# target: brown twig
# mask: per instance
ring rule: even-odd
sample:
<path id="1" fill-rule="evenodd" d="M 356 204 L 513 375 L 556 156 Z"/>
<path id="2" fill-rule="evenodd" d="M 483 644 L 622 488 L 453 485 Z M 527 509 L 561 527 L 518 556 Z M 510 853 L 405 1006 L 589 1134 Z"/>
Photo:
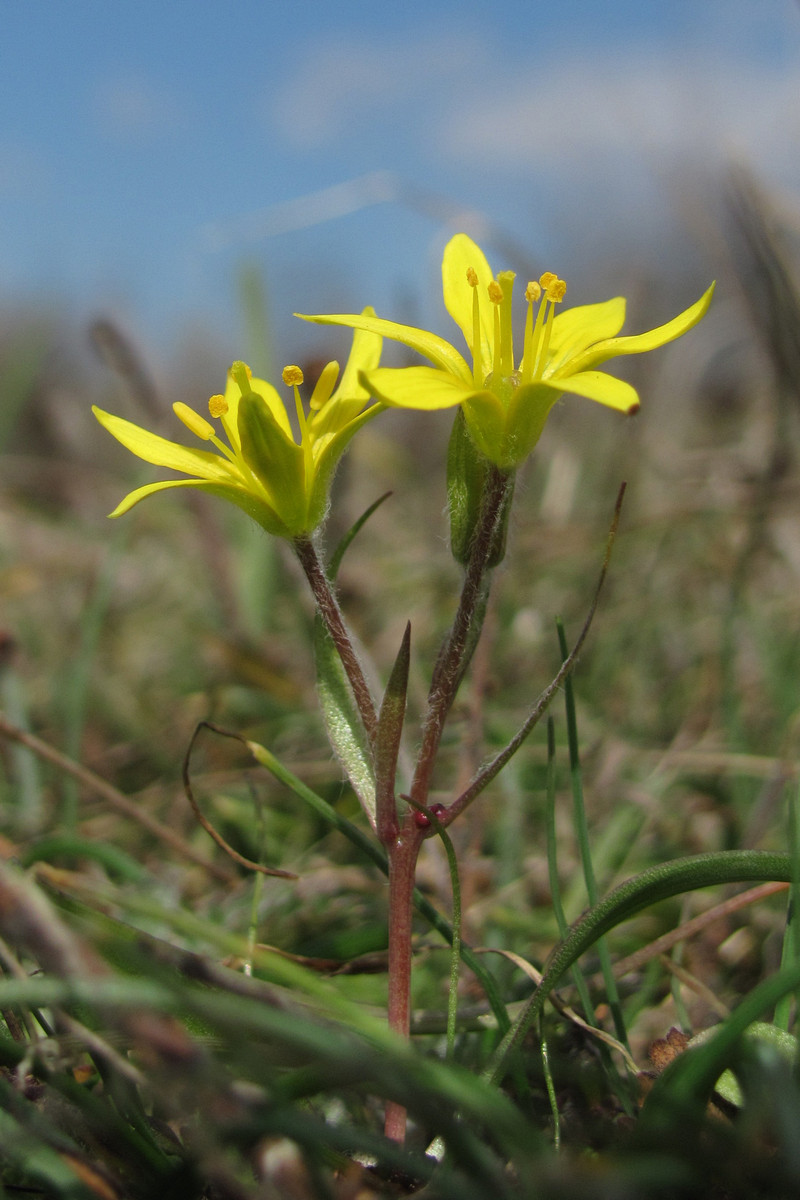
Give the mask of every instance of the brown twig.
<path id="1" fill-rule="evenodd" d="M 214 827 L 201 811 L 193 793 L 190 777 L 190 761 L 195 742 L 202 729 L 207 728 L 217 731 L 215 726 L 203 721 L 196 726 L 191 738 L 183 761 L 182 776 L 185 793 L 197 821 L 222 850 L 234 861 L 247 869 L 266 875 L 295 880 L 299 877 L 294 873 L 280 869 L 268 867 L 242 855 L 231 846 Z"/>
<path id="2" fill-rule="evenodd" d="M 231 873 L 206 859 L 170 828 L 164 825 L 101 777 L 63 754 L 48 743 L 15 725 L 0 712 L 0 735 L 25 747 L 41 759 L 50 763 L 102 798 L 113 808 L 136 822 L 154 836 L 182 855 L 204 868 L 222 882 L 230 883 L 233 879 Z"/>
<path id="3" fill-rule="evenodd" d="M 789 883 L 775 881 L 758 885 L 727 899 L 665 934 L 632 954 L 614 963 L 612 968 L 615 977 L 621 978 L 625 975 L 638 970 L 652 959 L 663 955 L 677 944 L 694 936 L 715 921 L 778 892 L 788 890 Z"/>

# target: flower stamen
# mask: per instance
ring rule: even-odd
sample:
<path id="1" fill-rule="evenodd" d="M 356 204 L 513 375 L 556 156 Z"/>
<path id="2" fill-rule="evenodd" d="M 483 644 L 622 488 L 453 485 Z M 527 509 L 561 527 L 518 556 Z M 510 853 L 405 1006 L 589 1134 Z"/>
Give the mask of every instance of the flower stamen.
<path id="1" fill-rule="evenodd" d="M 473 292 L 472 305 L 472 340 L 473 380 L 478 387 L 482 382 L 481 369 L 481 334 L 480 311 L 478 292 L 478 274 L 471 266 L 466 273 L 467 281 Z"/>
<path id="2" fill-rule="evenodd" d="M 339 362 L 331 361 L 325 366 L 316 383 L 308 406 L 312 412 L 320 411 L 331 397 L 339 374 Z"/>
<path id="3" fill-rule="evenodd" d="M 302 369 L 295 365 L 289 365 L 283 369 L 282 376 L 284 384 L 294 388 L 295 405 L 301 437 L 305 474 L 306 480 L 313 478 L 313 453 L 311 439 L 308 435 L 308 423 L 300 395 L 299 386 L 304 380 Z"/>
<path id="4" fill-rule="evenodd" d="M 500 351 L 502 378 L 511 377 L 514 371 L 512 298 L 515 273 L 510 271 L 504 271 L 497 276 L 502 292 L 503 297 L 500 308 Z"/>
<path id="5" fill-rule="evenodd" d="M 488 286 L 488 294 L 490 302 L 494 305 L 493 319 L 494 323 L 492 374 L 497 379 L 502 378 L 501 331 L 500 306 L 503 300 L 503 291 L 500 285 L 496 280 L 492 280 Z"/>
<path id="6" fill-rule="evenodd" d="M 544 290 L 545 302 L 542 307 L 547 309 L 545 320 L 544 332 L 537 350 L 537 357 L 534 369 L 534 378 L 541 378 L 546 365 L 554 318 L 555 305 L 563 300 L 567 286 L 565 281 L 561 280 L 552 272 L 547 272 L 540 277 L 539 283 Z"/>
<path id="7" fill-rule="evenodd" d="M 205 441 L 213 440 L 215 433 L 214 427 L 202 416 L 183 402 L 174 402 L 173 411 L 180 421 L 197 437 Z"/>

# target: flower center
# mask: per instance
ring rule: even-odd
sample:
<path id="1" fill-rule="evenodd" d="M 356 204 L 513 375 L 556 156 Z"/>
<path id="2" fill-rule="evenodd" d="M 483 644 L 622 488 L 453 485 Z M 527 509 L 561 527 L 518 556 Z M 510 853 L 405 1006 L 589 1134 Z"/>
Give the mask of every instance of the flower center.
<path id="1" fill-rule="evenodd" d="M 546 366 L 556 304 L 563 301 L 567 284 L 552 272 L 543 273 L 538 282 L 529 282 L 525 292 L 527 307 L 522 358 L 519 367 L 515 369 L 513 342 L 512 296 L 515 274 L 509 271 L 501 273 L 488 284 L 488 297 L 493 308 L 492 351 L 491 371 L 488 376 L 484 374 L 484 361 L 481 353 L 482 333 L 478 275 L 472 267 L 466 273 L 468 285 L 473 289 L 472 351 L 474 384 L 478 387 L 488 387 L 502 399 L 507 401 L 510 389 L 535 382 L 542 377 Z"/>

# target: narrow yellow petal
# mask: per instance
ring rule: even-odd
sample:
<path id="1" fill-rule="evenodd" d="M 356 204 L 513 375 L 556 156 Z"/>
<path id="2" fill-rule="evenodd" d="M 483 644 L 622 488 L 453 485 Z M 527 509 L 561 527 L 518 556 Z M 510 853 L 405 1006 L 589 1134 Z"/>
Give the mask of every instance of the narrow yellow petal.
<path id="1" fill-rule="evenodd" d="M 149 496 L 158 492 L 177 487 L 197 487 L 201 481 L 193 479 L 184 479 L 152 483 L 138 488 L 126 495 L 108 516 L 114 518 L 124 515 L 142 500 Z"/>
<path id="2" fill-rule="evenodd" d="M 708 310 L 716 285 L 712 284 L 698 301 L 670 321 L 652 330 L 637 335 L 609 338 L 589 347 L 569 363 L 570 374 L 574 371 L 583 371 L 600 364 L 610 358 L 622 355 L 645 352 L 659 347 L 681 336 L 699 322 Z"/>
<path id="3" fill-rule="evenodd" d="M 471 377 L 467 383 L 445 371 L 427 367 L 411 367 L 407 368 L 378 368 L 362 376 L 375 396 L 387 405 L 431 411 L 451 407 L 462 403 L 476 392 Z"/>
<path id="4" fill-rule="evenodd" d="M 623 327 L 626 311 L 626 301 L 622 296 L 601 303 L 578 306 L 559 313 L 554 319 L 549 345 L 550 362 L 554 369 L 567 360 L 579 354 L 588 347 L 600 341 L 615 337 Z"/>
<path id="5" fill-rule="evenodd" d="M 494 322 L 493 307 L 488 298 L 488 288 L 494 277 L 489 264 L 483 252 L 471 238 L 462 233 L 454 236 L 445 247 L 442 265 L 442 273 L 444 302 L 448 312 L 461 330 L 468 348 L 473 352 L 473 310 L 474 298 L 473 287 L 467 282 L 467 274 L 471 269 L 477 277 L 476 292 L 478 300 L 480 317 L 480 360 L 483 378 L 491 372 L 494 352 Z"/>
<path id="6" fill-rule="evenodd" d="M 639 396 L 634 387 L 629 383 L 603 372 L 591 370 L 542 380 L 540 383 L 551 388 L 558 393 L 566 392 L 582 396 L 624 413 L 631 414 L 637 411 L 640 406 Z"/>
<path id="7" fill-rule="evenodd" d="M 93 412 L 99 423 L 126 448 L 138 457 L 154 465 L 164 467 L 197 477 L 222 482 L 236 482 L 238 477 L 232 465 L 218 454 L 174 443 L 121 418 L 115 416 L 93 406 Z"/>
<path id="8" fill-rule="evenodd" d="M 310 315 L 295 313 L 300 319 L 324 325 L 341 326 L 365 330 L 397 341 L 410 347 L 442 369 L 450 372 L 467 382 L 472 379 L 472 373 L 462 356 L 445 340 L 427 331 L 362 314 Z"/>

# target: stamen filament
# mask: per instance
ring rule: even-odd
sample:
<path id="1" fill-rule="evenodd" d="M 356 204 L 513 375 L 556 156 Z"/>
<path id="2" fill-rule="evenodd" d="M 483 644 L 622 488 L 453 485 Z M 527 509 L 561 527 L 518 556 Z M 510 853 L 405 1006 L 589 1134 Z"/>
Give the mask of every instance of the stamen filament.
<path id="1" fill-rule="evenodd" d="M 500 308 L 503 298 L 503 292 L 497 280 L 492 280 L 488 287 L 489 298 L 494 306 L 493 317 L 493 352 L 492 373 L 496 380 L 502 379 L 501 321 L 500 316 Z"/>
<path id="2" fill-rule="evenodd" d="M 482 358 L 481 351 L 482 347 L 480 313 L 478 290 L 478 276 L 472 267 L 467 270 L 467 280 L 473 292 L 472 329 L 472 340 L 473 380 L 477 387 L 483 384 L 482 370 Z"/>
<path id="3" fill-rule="evenodd" d="M 540 349 L 543 322 L 547 305 L 546 301 L 542 301 L 538 309 L 532 331 L 530 345 L 526 349 L 526 361 L 522 373 L 522 383 L 529 383 L 538 377 L 537 369 L 541 358 Z"/>
<path id="4" fill-rule="evenodd" d="M 294 366 L 287 366 L 283 371 L 282 375 L 284 383 L 293 387 L 296 411 L 300 435 L 300 443 L 303 450 L 304 478 L 304 491 L 306 490 L 306 486 L 313 478 L 313 471 L 314 467 L 313 458 L 312 440 L 308 433 L 308 423 L 301 398 L 298 385 L 303 382 L 303 374 L 301 368 Z"/>
<path id="5" fill-rule="evenodd" d="M 217 435 L 214 435 L 209 439 L 212 444 L 216 446 L 219 451 L 235 465 L 238 467 L 241 465 L 235 454 L 231 448 L 225 445 Z"/>
<path id="6" fill-rule="evenodd" d="M 514 370 L 512 300 L 515 275 L 511 270 L 499 273 L 498 279 L 502 292 L 502 300 L 499 307 L 500 315 L 500 353 L 502 378 L 513 375 Z"/>
<path id="7" fill-rule="evenodd" d="M 538 348 L 537 360 L 534 372 L 535 379 L 541 378 L 547 362 L 547 356 L 552 330 L 555 307 L 554 301 L 546 301 L 542 307 L 547 309 L 547 313 L 544 328 L 544 333 Z"/>
<path id="8" fill-rule="evenodd" d="M 523 351 L 519 369 L 520 373 L 520 383 L 524 386 L 530 382 L 533 369 L 533 336 L 534 320 L 533 313 L 534 305 L 541 297 L 541 286 L 534 282 L 529 282 L 525 291 L 525 299 L 527 303 L 523 343 Z"/>

